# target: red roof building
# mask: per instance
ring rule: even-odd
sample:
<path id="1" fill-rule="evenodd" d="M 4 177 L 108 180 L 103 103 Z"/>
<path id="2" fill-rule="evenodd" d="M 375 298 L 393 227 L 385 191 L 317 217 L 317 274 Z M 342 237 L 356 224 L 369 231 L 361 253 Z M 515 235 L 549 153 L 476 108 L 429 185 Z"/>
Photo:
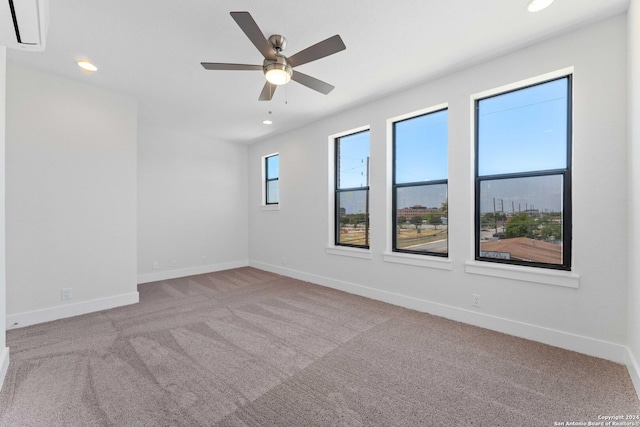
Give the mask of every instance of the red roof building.
<path id="1" fill-rule="evenodd" d="M 482 242 L 480 248 L 482 252 L 489 252 L 499 254 L 509 254 L 509 259 L 558 264 L 562 264 L 562 245 L 555 244 L 525 237 L 520 237 L 516 238 L 511 238 Z M 500 255 L 495 258 L 504 258 Z"/>

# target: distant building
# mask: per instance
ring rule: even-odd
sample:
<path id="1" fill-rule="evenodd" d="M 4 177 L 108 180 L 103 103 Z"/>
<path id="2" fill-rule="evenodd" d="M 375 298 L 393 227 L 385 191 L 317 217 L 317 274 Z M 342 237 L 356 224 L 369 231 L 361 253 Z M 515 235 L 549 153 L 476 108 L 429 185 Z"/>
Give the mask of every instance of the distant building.
<path id="1" fill-rule="evenodd" d="M 440 209 L 436 208 L 429 208 L 419 205 L 414 205 L 414 206 L 402 208 L 397 210 L 397 217 L 405 217 L 408 221 L 417 216 L 422 216 L 431 213 L 436 212 L 440 212 Z"/>

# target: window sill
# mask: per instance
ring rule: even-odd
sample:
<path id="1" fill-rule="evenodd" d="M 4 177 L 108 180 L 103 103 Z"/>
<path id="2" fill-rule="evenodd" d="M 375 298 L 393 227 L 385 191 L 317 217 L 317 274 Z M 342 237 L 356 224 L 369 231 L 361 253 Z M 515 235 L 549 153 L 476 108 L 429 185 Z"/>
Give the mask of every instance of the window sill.
<path id="1" fill-rule="evenodd" d="M 262 205 L 260 206 L 260 210 L 265 211 L 279 211 L 280 209 L 280 205 L 278 204 L 272 204 L 270 205 Z"/>
<path id="2" fill-rule="evenodd" d="M 383 255 L 383 261 L 388 262 L 436 269 L 447 270 L 451 271 L 453 269 L 453 265 L 451 259 L 432 256 L 392 252 L 385 252 Z"/>
<path id="3" fill-rule="evenodd" d="M 482 275 L 536 283 L 566 287 L 575 288 L 579 288 L 579 275 L 572 272 L 545 269 L 541 268 L 508 265 L 478 261 L 467 261 L 465 264 L 465 273 Z"/>
<path id="4" fill-rule="evenodd" d="M 370 249 L 363 249 L 346 247 L 334 246 L 329 246 L 325 249 L 327 253 L 333 255 L 352 257 L 356 258 L 365 259 L 372 259 L 372 253 Z"/>

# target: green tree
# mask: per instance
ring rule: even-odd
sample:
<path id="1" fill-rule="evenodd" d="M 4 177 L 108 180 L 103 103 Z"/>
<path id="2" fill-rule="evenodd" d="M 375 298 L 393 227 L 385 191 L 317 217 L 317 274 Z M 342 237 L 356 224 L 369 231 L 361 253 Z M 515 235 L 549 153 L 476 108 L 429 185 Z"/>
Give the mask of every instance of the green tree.
<path id="1" fill-rule="evenodd" d="M 543 239 L 548 240 L 552 237 L 555 239 L 561 239 L 562 235 L 562 229 L 560 224 L 554 223 L 548 223 L 540 230 L 540 234 Z"/>
<path id="2" fill-rule="evenodd" d="M 360 224 L 364 224 L 366 221 L 366 214 L 364 213 L 360 213 L 356 214 L 353 214 L 353 220 L 352 222 L 356 225 Z"/>
<path id="3" fill-rule="evenodd" d="M 415 225 L 416 229 L 419 234 L 420 231 L 419 227 L 422 223 L 423 219 L 423 217 L 418 215 L 411 218 L 410 221 L 411 224 Z"/>
<path id="4" fill-rule="evenodd" d="M 483 228 L 490 227 L 495 227 L 497 224 L 502 223 L 506 220 L 506 215 L 502 212 L 487 212 L 482 215 L 481 220 L 481 224 Z"/>
<path id="5" fill-rule="evenodd" d="M 397 216 L 397 224 L 403 224 L 407 222 L 407 218 L 403 216 L 399 216 L 398 218 Z"/>
<path id="6" fill-rule="evenodd" d="M 440 213 L 432 213 L 427 216 L 427 219 L 428 223 L 434 225 L 434 229 L 438 230 L 437 229 L 438 224 L 442 224 L 442 220 L 441 215 Z"/>
<path id="7" fill-rule="evenodd" d="M 520 213 L 511 217 L 507 223 L 505 233 L 506 238 L 527 237 L 534 238 L 534 231 L 536 227 L 536 223 L 532 217 L 526 213 Z"/>

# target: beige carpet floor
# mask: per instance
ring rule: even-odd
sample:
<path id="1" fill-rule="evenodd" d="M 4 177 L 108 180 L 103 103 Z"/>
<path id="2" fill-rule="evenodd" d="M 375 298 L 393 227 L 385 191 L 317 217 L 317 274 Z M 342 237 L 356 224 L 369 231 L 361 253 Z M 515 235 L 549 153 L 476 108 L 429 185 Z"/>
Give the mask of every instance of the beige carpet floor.
<path id="1" fill-rule="evenodd" d="M 599 415 L 640 414 L 640 405 L 625 367 L 614 363 L 363 298 L 251 268 L 240 269 L 140 285 L 140 304 L 9 331 L 7 338 L 11 351 L 11 364 L 0 397 L 0 426 L 553 426 L 555 422 L 596 422 Z"/>

